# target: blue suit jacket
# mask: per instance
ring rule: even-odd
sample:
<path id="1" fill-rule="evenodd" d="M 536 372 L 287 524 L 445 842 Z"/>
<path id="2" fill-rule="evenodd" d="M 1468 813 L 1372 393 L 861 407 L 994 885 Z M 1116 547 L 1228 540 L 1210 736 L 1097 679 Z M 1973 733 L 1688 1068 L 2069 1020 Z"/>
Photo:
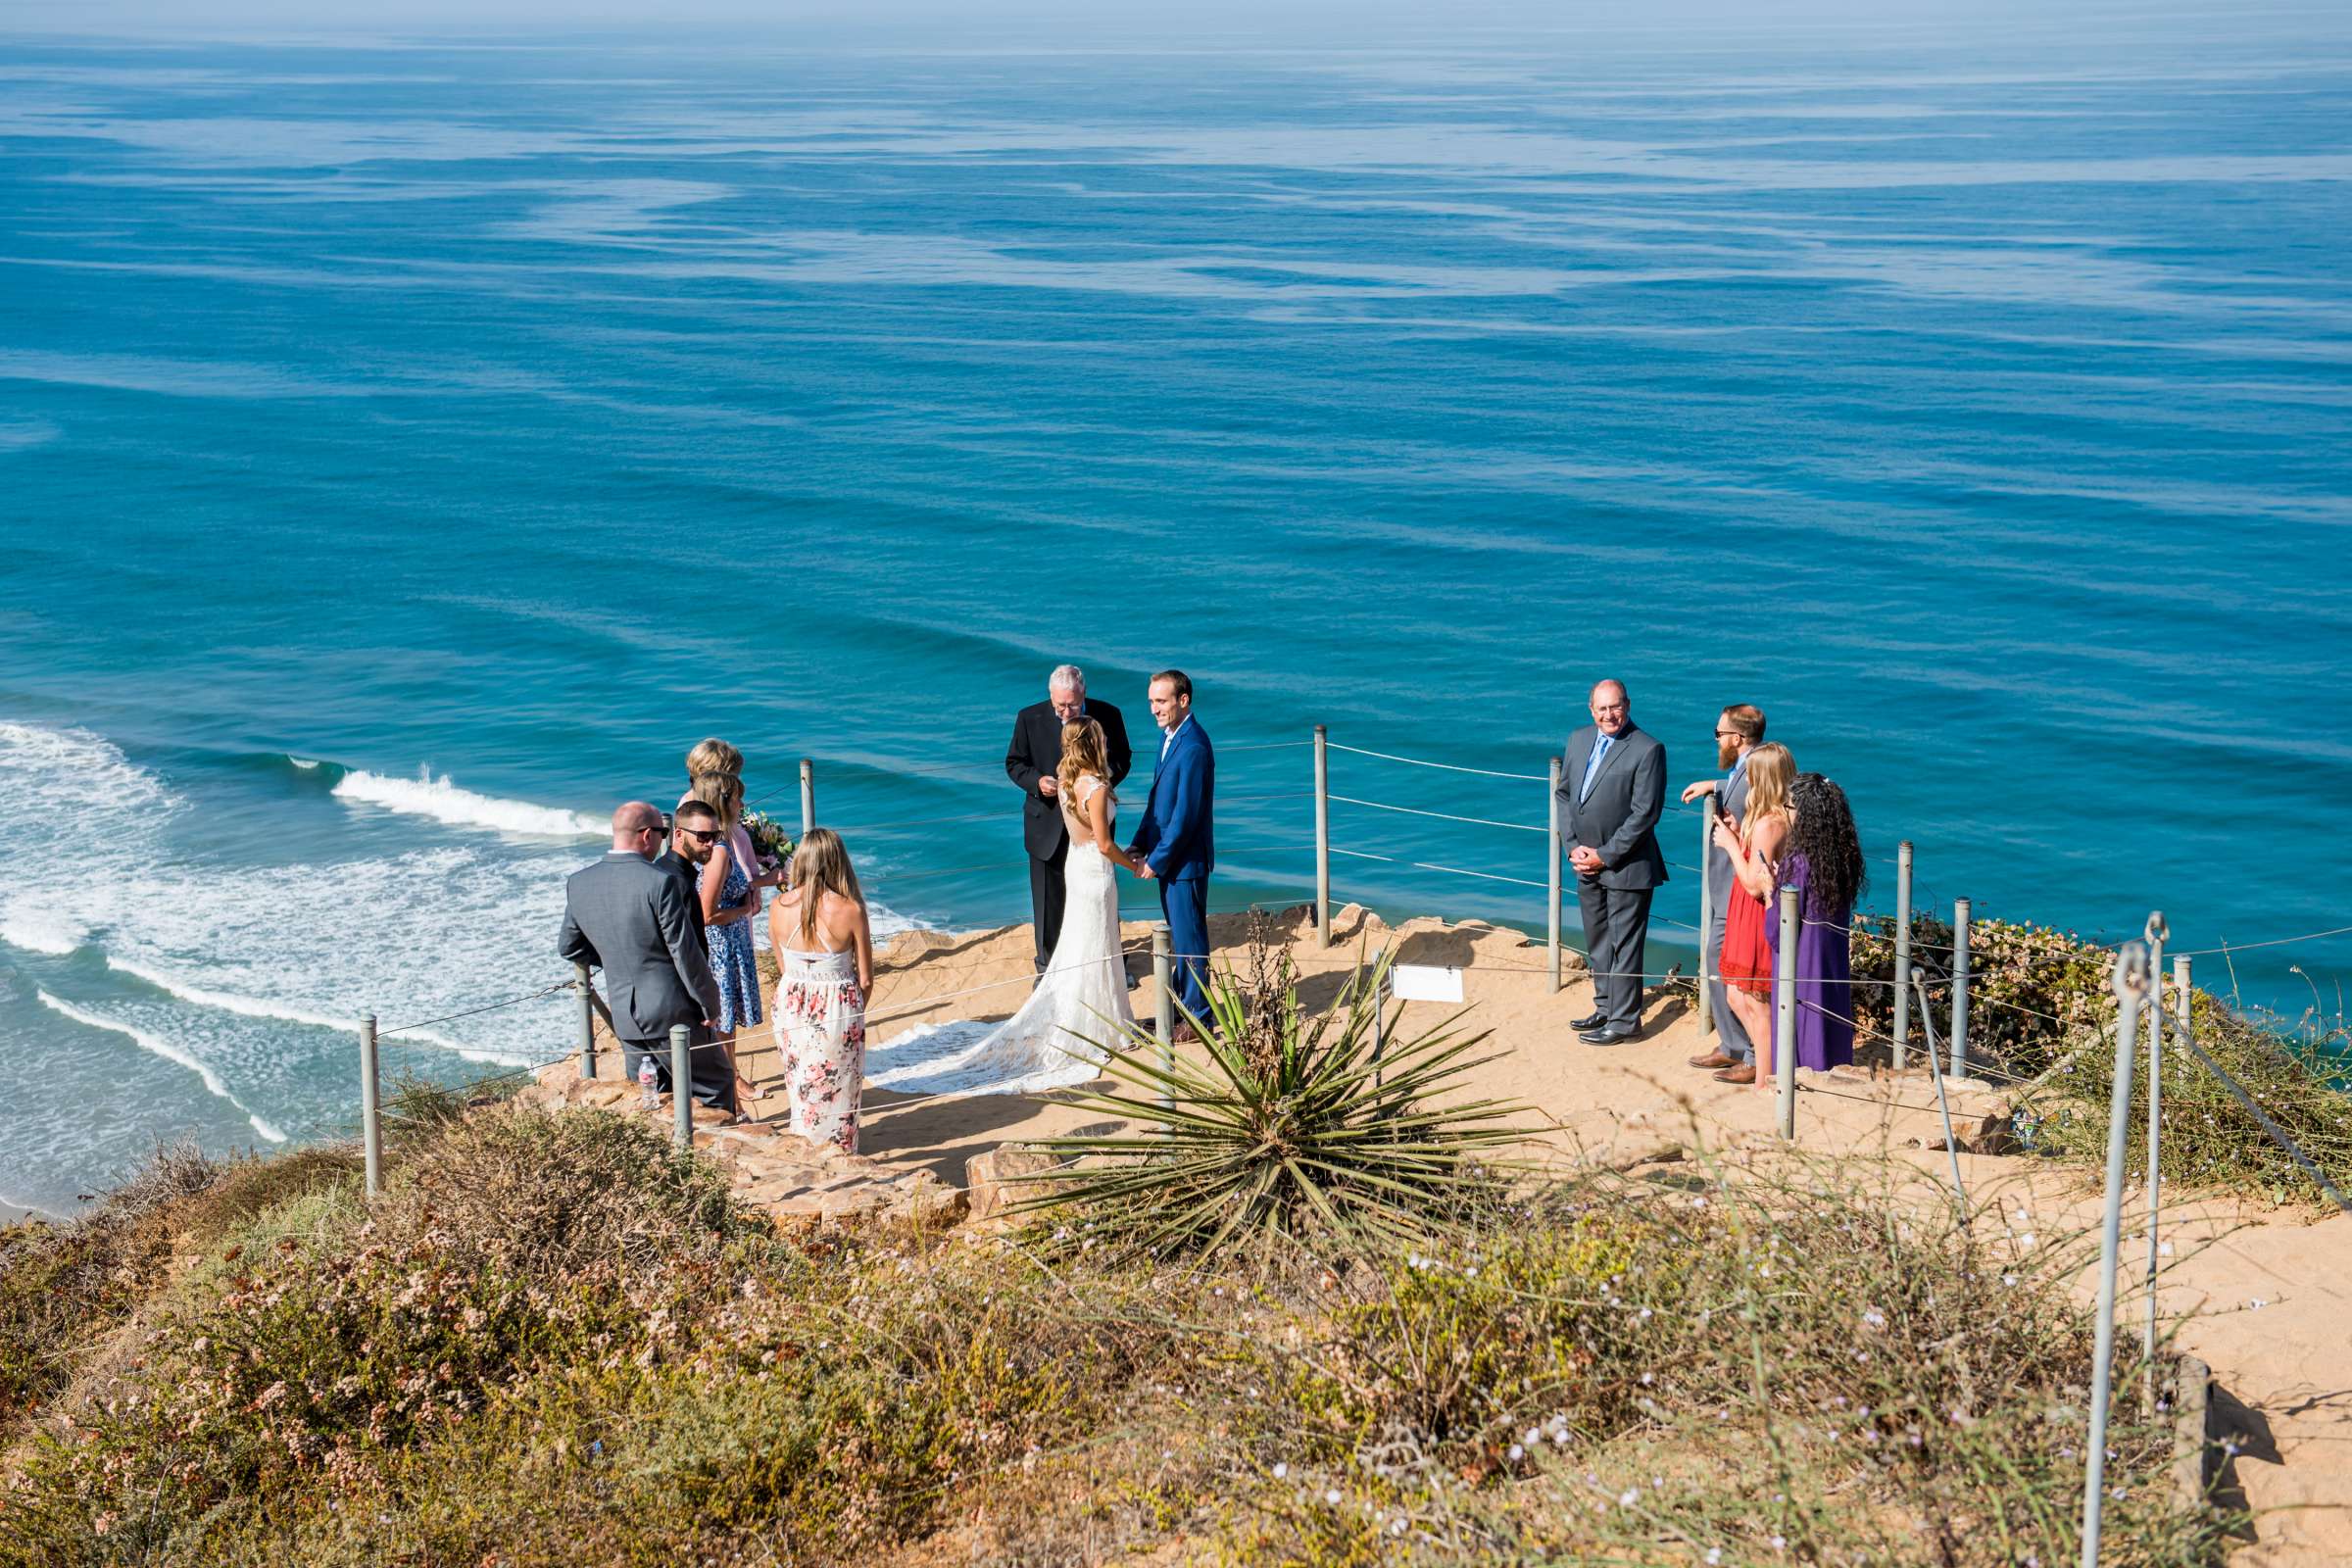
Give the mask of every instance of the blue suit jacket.
<path id="1" fill-rule="evenodd" d="M 1180 729 L 1156 766 L 1145 809 L 1131 852 L 1148 862 L 1157 878 L 1168 881 L 1206 878 L 1213 869 L 1213 836 L 1214 754 L 1209 738 L 1195 718 Z"/>

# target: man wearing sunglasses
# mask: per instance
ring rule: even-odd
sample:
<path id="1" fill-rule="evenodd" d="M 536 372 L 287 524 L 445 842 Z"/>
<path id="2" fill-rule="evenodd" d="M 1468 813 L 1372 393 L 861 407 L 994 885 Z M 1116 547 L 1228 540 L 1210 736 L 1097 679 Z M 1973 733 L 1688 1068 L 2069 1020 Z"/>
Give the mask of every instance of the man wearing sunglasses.
<path id="1" fill-rule="evenodd" d="M 681 803 L 675 813 L 664 852 L 655 858 L 654 865 L 679 882 L 688 905 L 697 942 L 703 946 L 708 960 L 708 934 L 698 884 L 699 870 L 710 858 L 713 848 L 723 837 L 714 809 L 705 802 L 691 799 Z"/>

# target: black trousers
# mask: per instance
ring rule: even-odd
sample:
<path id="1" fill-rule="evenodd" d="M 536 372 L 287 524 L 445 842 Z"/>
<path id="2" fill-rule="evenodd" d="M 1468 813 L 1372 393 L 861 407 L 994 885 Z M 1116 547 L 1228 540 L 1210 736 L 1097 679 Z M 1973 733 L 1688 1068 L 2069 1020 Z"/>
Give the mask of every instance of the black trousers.
<path id="1" fill-rule="evenodd" d="M 1065 872 L 1068 854 L 1067 837 L 1051 858 L 1042 859 L 1032 855 L 1029 861 L 1032 896 L 1035 967 L 1041 973 L 1048 967 L 1063 921 L 1066 891 Z"/>
<path id="2" fill-rule="evenodd" d="M 1576 887 L 1588 944 L 1595 1011 L 1602 1014 L 1610 1025 L 1639 1027 L 1643 988 L 1646 926 L 1654 889 L 1607 889 L 1595 879 L 1578 877 Z"/>
<path id="3" fill-rule="evenodd" d="M 690 1094 L 700 1103 L 731 1111 L 736 1109 L 734 1073 L 727 1054 L 713 1043 L 710 1031 L 697 1024 L 690 1031 Z M 622 1040 L 625 1072 L 630 1083 L 639 1082 L 640 1062 L 650 1055 L 656 1063 L 658 1083 L 663 1093 L 672 1093 L 670 1042 L 665 1038 L 655 1040 Z"/>

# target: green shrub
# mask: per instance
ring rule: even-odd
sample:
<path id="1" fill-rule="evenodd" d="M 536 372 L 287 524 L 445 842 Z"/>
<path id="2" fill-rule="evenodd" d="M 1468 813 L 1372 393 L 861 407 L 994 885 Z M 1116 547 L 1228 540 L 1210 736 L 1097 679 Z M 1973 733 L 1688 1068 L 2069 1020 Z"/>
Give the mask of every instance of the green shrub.
<path id="1" fill-rule="evenodd" d="M 2096 1164 L 2104 1162 L 2115 1054 L 2114 955 L 2067 933 L 2025 923 L 1972 920 L 1969 1026 L 1971 1070 L 2021 1086 L 2014 1107 L 2018 1135 L 2028 1150 Z M 2300 1037 L 2272 1019 L 2241 1013 L 2206 991 L 2193 993 L 2191 1022 L 2199 1044 L 2341 1188 L 2352 1185 L 2352 1099 L 2340 1086 L 2342 1030 L 2309 1016 Z M 2281 1202 L 2316 1202 L 2323 1195 L 2202 1061 L 2173 1039 L 2163 1056 L 2164 1134 L 2160 1153 L 2163 1178 L 2185 1189 L 2230 1190 Z M 1948 1012 L 1951 927 L 1926 914 L 1914 921 L 1915 965 L 1929 982 L 1929 996 L 1946 1007 L 1931 1023 L 1941 1042 Z M 1886 982 L 1892 974 L 1891 919 L 1858 919 L 1852 941 L 1856 978 Z M 2148 1091 L 2144 1043 L 2134 1072 L 2127 1170 L 2144 1175 Z M 1891 1027 L 1888 985 L 1856 986 L 1856 1009 L 1864 1026 L 1883 1033 Z M 2161 997 L 2170 1041 L 2174 1002 L 2168 986 Z M 1925 1045 L 1914 997 L 1914 1047 Z"/>
<path id="2" fill-rule="evenodd" d="M 61 1222 L 31 1221 L 0 1229 L 0 1432 L 35 1413 L 71 1380 L 80 1355 L 136 1310 L 166 1277 L 174 1249 L 167 1214 L 215 1183 L 221 1169 L 190 1145 L 159 1147 L 147 1166 L 105 1200 L 73 1219 Z"/>
<path id="3" fill-rule="evenodd" d="M 1491 1232 L 1468 1244 L 1408 1250 L 1382 1258 L 1373 1290 L 1334 1310 L 1325 1348 L 1291 1380 L 1290 1398 L 1340 1454 L 1363 1453 L 1379 1442 L 1406 1442 L 1432 1455 L 1501 1446 L 1531 1412 L 1553 1414 L 1587 1436 L 1615 1429 L 1628 1408 L 1623 1381 L 1594 1375 L 1604 1353 L 1598 1342 L 1624 1332 L 1616 1286 L 1642 1260 L 1639 1222 L 1617 1214 L 1590 1214 L 1565 1223 Z"/>

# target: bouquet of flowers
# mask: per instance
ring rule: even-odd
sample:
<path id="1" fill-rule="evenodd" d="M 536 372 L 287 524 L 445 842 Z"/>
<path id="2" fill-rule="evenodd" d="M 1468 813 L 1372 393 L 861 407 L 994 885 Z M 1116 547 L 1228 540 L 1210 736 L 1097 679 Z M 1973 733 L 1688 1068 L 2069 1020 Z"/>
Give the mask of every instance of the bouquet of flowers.
<path id="1" fill-rule="evenodd" d="M 763 867 L 769 869 L 788 860 L 796 848 L 794 840 L 782 825 L 764 812 L 751 811 L 744 815 L 742 823 Z"/>

